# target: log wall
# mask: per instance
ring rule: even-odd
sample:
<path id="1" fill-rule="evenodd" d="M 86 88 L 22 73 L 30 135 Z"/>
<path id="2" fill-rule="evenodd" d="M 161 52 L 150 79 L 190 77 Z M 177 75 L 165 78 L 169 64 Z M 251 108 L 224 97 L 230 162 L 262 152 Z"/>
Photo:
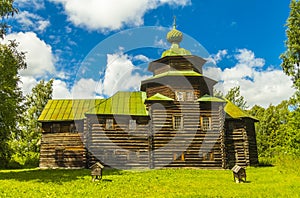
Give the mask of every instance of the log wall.
<path id="1" fill-rule="evenodd" d="M 89 153 L 88 157 L 89 161 L 87 167 L 98 161 L 108 166 L 115 168 L 129 169 L 134 168 L 148 168 L 149 164 L 149 158 L 148 129 L 148 118 L 131 118 L 127 116 L 122 116 L 116 117 L 110 116 L 96 117 L 88 117 L 88 127 L 89 133 L 86 137 L 87 146 Z M 105 119 L 114 119 L 114 129 L 109 130 L 105 129 Z M 129 129 L 129 119 L 133 119 L 137 120 L 136 129 L 132 130 Z"/>
<path id="2" fill-rule="evenodd" d="M 67 132 L 65 133 L 43 133 L 42 138 L 40 152 L 40 168 L 84 168 L 86 159 L 84 145 L 83 145 L 80 133 L 71 133 Z"/>
<path id="3" fill-rule="evenodd" d="M 153 138 L 153 163 L 154 168 L 158 168 L 166 166 L 169 167 L 195 167 L 218 168 L 222 168 L 222 153 L 221 146 L 220 123 L 220 116 L 219 111 L 207 111 L 199 109 L 199 103 L 189 102 L 185 102 L 181 103 L 178 103 L 174 105 L 167 106 L 163 109 L 158 109 L 154 107 L 151 108 L 151 122 Z M 200 116 L 207 116 L 212 118 L 211 123 L 212 127 L 208 130 L 204 130 L 200 123 Z M 173 127 L 173 115 L 182 115 L 183 123 L 182 129 L 174 130 Z"/>
<path id="4" fill-rule="evenodd" d="M 226 151 L 227 159 L 226 157 L 227 163 L 227 167 L 232 168 L 236 164 L 245 167 L 251 165 L 257 165 L 258 163 L 257 147 L 256 140 L 255 132 L 254 123 L 251 119 L 243 119 L 239 120 L 227 120 L 225 124 L 225 131 L 226 129 L 225 138 Z"/>

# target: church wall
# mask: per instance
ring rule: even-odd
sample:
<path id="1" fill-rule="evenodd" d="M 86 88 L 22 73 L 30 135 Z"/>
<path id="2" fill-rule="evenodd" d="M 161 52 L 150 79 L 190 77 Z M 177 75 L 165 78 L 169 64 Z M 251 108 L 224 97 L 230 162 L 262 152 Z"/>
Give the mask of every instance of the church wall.
<path id="1" fill-rule="evenodd" d="M 46 123 L 42 123 L 42 129 L 43 129 L 41 142 L 40 155 L 40 168 L 81 168 L 85 167 L 86 156 L 85 151 L 84 145 L 82 142 L 82 131 L 73 130 L 74 122 L 55 122 L 53 123 L 50 122 Z M 79 124 L 83 125 L 83 121 L 80 121 Z"/>
<path id="2" fill-rule="evenodd" d="M 192 167 L 221 168 L 223 163 L 221 146 L 220 123 L 220 115 L 218 111 L 210 112 L 212 111 L 200 111 L 199 107 L 199 103 L 193 102 L 182 102 L 180 105 L 180 103 L 165 105 L 163 109 L 161 105 L 151 107 L 151 121 L 153 141 L 153 152 L 152 165 L 154 168 L 166 166 L 168 167 Z M 211 117 L 211 129 L 204 129 L 201 125 L 201 116 Z M 182 116 L 182 129 L 174 129 L 174 116 Z"/>
<path id="3" fill-rule="evenodd" d="M 90 116 L 87 120 L 88 133 L 85 140 L 87 148 L 89 152 L 88 159 L 88 166 L 89 166 L 97 161 L 99 161 L 108 166 L 115 168 L 129 169 L 136 168 L 148 168 L 149 164 L 149 159 L 148 128 L 148 118 L 144 117 L 115 116 Z M 129 129 L 129 119 L 136 120 L 136 129 Z M 113 119 L 113 125 L 111 129 L 107 129 L 106 119 Z"/>
<path id="4" fill-rule="evenodd" d="M 227 167 L 230 168 L 236 164 L 242 166 L 257 165 L 258 163 L 257 147 L 256 140 L 254 125 L 254 121 L 250 119 L 230 119 L 225 122 L 225 139 L 227 162 Z"/>

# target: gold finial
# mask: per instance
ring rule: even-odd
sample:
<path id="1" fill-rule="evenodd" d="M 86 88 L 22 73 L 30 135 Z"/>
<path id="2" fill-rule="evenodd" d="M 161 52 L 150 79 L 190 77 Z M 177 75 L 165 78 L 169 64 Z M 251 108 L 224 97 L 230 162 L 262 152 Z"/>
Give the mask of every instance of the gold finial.
<path id="1" fill-rule="evenodd" d="M 174 14 L 173 19 L 173 29 L 176 29 L 176 25 L 177 27 L 176 22 L 176 16 Z"/>

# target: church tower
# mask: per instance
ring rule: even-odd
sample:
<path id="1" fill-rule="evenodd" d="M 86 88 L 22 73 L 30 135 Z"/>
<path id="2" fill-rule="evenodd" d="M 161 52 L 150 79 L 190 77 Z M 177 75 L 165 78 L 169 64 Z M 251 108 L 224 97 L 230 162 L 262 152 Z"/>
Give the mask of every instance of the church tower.
<path id="1" fill-rule="evenodd" d="M 153 73 L 153 77 L 152 77 L 141 82 L 141 91 L 145 91 L 147 93 L 147 97 L 150 98 L 155 95 L 161 97 L 165 96 L 172 99 L 176 101 L 194 101 L 205 95 L 212 95 L 213 90 L 213 86 L 217 83 L 216 81 L 206 77 L 202 73 L 202 67 L 205 63 L 207 61 L 200 57 L 192 55 L 190 51 L 180 47 L 180 44 L 183 39 L 183 33 L 176 29 L 176 20 L 174 19 L 173 29 L 167 34 L 167 40 L 171 45 L 170 49 L 164 51 L 160 59 L 154 61 L 149 64 L 148 70 Z"/>

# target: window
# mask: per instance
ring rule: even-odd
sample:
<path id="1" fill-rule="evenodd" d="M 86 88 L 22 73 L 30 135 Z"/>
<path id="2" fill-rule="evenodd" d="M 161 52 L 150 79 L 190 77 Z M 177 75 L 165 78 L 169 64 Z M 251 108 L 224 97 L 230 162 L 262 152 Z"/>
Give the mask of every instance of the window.
<path id="1" fill-rule="evenodd" d="M 211 117 L 205 116 L 203 117 L 201 117 L 201 125 L 203 130 L 210 130 L 211 128 Z"/>
<path id="2" fill-rule="evenodd" d="M 214 152 L 212 151 L 210 152 L 204 152 L 203 155 L 203 161 L 214 161 Z"/>
<path id="3" fill-rule="evenodd" d="M 106 119 L 106 123 L 105 128 L 107 130 L 113 130 L 114 129 L 113 120 L 114 119 Z"/>
<path id="4" fill-rule="evenodd" d="M 179 101 L 194 101 L 194 92 L 192 91 L 177 91 L 175 92 L 176 96 L 176 100 Z"/>
<path id="5" fill-rule="evenodd" d="M 51 132 L 56 133 L 60 132 L 60 124 L 58 123 L 54 123 L 51 127 Z"/>
<path id="6" fill-rule="evenodd" d="M 184 92 L 179 91 L 177 92 L 176 93 L 176 100 L 179 101 L 184 101 Z"/>
<path id="7" fill-rule="evenodd" d="M 174 152 L 173 155 L 173 161 L 185 161 L 185 157 L 184 153 L 180 153 Z"/>
<path id="8" fill-rule="evenodd" d="M 187 92 L 186 93 L 186 100 L 189 101 L 194 101 L 194 93 L 191 91 Z"/>
<path id="9" fill-rule="evenodd" d="M 70 124 L 70 132 L 75 133 L 79 131 L 77 130 L 79 127 L 75 125 L 77 124 L 72 124 L 74 123 Z"/>
<path id="10" fill-rule="evenodd" d="M 136 120 L 129 120 L 129 130 L 135 130 L 136 128 Z"/>
<path id="11" fill-rule="evenodd" d="M 174 115 L 173 118 L 173 129 L 178 130 L 178 129 L 182 129 L 183 127 L 183 117 L 180 115 Z"/>

